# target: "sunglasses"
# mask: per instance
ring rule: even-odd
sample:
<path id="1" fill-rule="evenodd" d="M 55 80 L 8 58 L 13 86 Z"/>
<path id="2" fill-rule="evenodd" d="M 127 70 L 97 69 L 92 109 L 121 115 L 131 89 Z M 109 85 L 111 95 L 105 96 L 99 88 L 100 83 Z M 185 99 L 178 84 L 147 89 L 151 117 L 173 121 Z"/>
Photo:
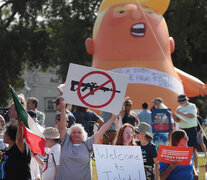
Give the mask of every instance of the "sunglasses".
<path id="1" fill-rule="evenodd" d="M 130 106 L 131 108 L 132 104 L 127 104 L 124 106 Z"/>

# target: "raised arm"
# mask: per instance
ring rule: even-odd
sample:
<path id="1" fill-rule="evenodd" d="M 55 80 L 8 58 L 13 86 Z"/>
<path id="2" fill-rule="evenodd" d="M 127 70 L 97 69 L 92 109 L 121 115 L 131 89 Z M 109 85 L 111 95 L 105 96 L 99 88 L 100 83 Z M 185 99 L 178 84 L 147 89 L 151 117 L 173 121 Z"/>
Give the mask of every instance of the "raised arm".
<path id="1" fill-rule="evenodd" d="M 112 118 L 99 129 L 99 131 L 94 134 L 94 144 L 98 144 L 100 141 L 100 139 L 103 135 L 109 128 L 112 124 L 117 118 L 119 115 L 112 115 Z"/>
<path id="2" fill-rule="evenodd" d="M 104 124 L 104 122 L 102 118 L 101 118 L 97 120 L 97 122 L 99 125 L 99 130 Z"/>
<path id="3" fill-rule="evenodd" d="M 23 128 L 22 130 L 23 126 L 22 128 L 22 122 L 20 121 L 18 121 L 18 128 L 16 136 L 16 144 L 18 148 L 20 151 L 20 152 L 24 153 L 25 151 L 25 144 L 23 138 Z"/>
<path id="4" fill-rule="evenodd" d="M 66 122 L 67 118 L 66 113 L 66 103 L 65 103 L 63 98 L 60 98 L 60 105 L 61 109 L 60 120 L 60 130 L 59 128 L 60 132 L 60 141 L 62 141 L 67 131 Z"/>

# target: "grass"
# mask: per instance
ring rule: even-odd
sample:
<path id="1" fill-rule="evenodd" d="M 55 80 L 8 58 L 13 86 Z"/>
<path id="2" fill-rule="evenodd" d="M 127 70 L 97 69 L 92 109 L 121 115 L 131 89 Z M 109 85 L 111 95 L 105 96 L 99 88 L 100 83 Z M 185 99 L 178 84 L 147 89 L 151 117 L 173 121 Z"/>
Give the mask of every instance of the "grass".
<path id="1" fill-rule="evenodd" d="M 206 163 L 207 159 L 207 158 L 203 157 L 199 157 L 198 159 L 199 169 L 200 171 L 199 176 L 199 180 L 205 180 L 205 171 L 204 164 Z M 98 180 L 96 168 L 95 161 L 92 161 L 92 180 Z"/>
<path id="2" fill-rule="evenodd" d="M 207 158 L 203 157 L 199 157 L 198 161 L 200 173 L 199 174 L 199 180 L 205 180 L 205 171 L 204 164 L 206 163 L 207 159 Z"/>

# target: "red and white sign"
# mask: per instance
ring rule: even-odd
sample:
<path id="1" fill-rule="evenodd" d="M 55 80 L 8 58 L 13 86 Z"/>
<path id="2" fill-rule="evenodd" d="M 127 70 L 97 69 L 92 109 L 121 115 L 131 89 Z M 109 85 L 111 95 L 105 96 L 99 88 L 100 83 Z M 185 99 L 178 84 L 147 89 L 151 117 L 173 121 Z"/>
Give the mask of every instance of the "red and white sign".
<path id="1" fill-rule="evenodd" d="M 161 162 L 169 163 L 169 164 L 175 161 L 178 162 L 179 165 L 189 165 L 190 163 L 191 158 L 193 149 L 193 147 L 180 147 L 170 146 L 160 145 L 159 148 L 157 160 Z"/>
<path id="2" fill-rule="evenodd" d="M 64 89 L 63 96 L 66 102 L 72 104 L 91 108 L 114 113 L 119 113 L 121 109 L 127 86 L 128 80 L 128 76 L 112 72 L 79 65 L 74 64 L 70 64 Z"/>

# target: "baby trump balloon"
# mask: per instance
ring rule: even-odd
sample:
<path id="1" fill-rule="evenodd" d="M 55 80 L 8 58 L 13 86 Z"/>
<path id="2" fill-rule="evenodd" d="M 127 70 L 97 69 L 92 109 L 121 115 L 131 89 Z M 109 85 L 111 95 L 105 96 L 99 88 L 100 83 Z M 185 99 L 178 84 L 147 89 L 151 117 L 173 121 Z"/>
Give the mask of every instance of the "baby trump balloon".
<path id="1" fill-rule="evenodd" d="M 166 105 L 173 110 L 178 106 L 177 101 L 177 95 L 185 93 L 190 97 L 207 94 L 206 85 L 197 79 L 180 70 L 176 69 L 172 63 L 171 54 L 174 51 L 175 45 L 173 38 L 169 36 L 168 28 L 164 19 L 163 16 L 169 5 L 169 0 L 104 0 L 101 4 L 93 30 L 93 38 L 88 38 L 86 41 L 86 46 L 87 52 L 93 56 L 93 67 L 125 74 L 129 74 L 129 79 L 126 96 L 130 96 L 133 101 L 133 109 L 141 109 L 141 103 L 146 102 L 150 103 L 157 97 L 161 97 Z"/>

